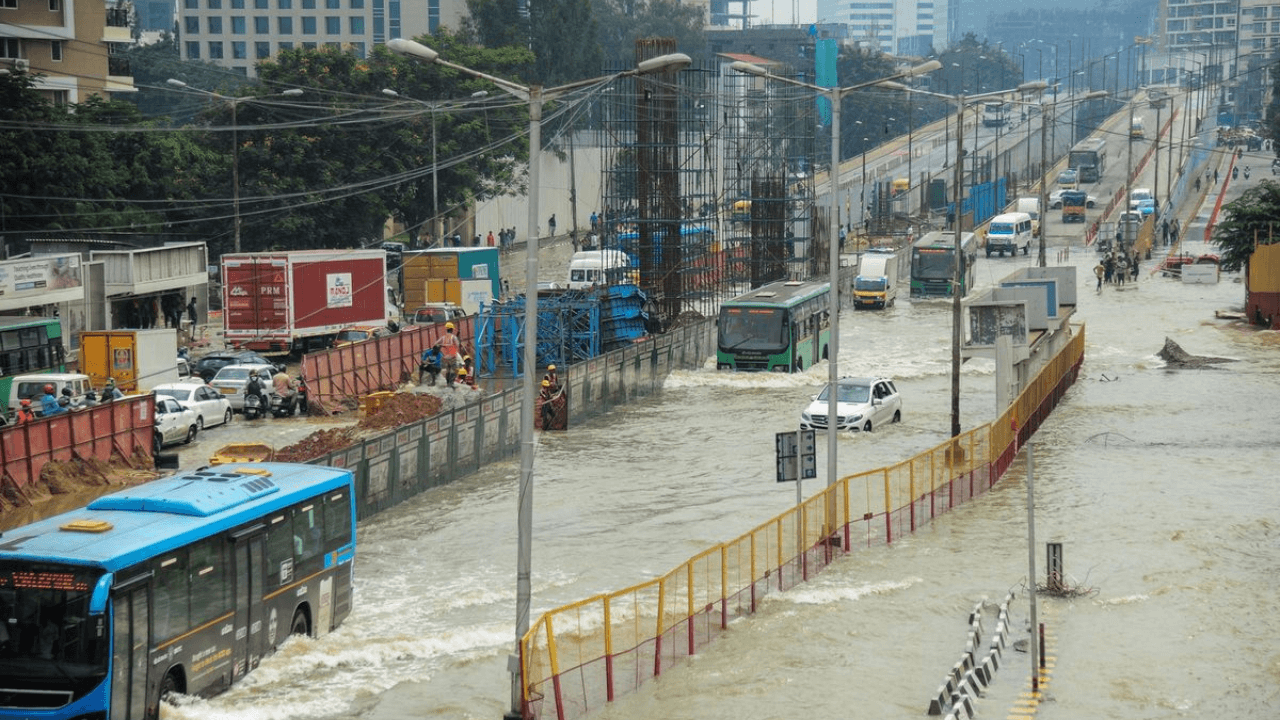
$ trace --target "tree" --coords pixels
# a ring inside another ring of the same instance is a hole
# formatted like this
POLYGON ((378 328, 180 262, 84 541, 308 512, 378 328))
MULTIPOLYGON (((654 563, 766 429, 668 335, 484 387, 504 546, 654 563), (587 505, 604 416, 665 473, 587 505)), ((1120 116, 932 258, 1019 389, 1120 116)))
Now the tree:
POLYGON ((672 0, 592 0, 592 7, 598 23, 598 43, 603 50, 605 62, 616 68, 629 68, 635 65, 634 45, 638 38, 675 38, 677 50, 690 56, 697 63, 705 48, 703 5, 683 3, 672 0))
POLYGON ((1012 57, 997 46, 991 46, 986 39, 979 41, 974 33, 970 32, 954 45, 937 54, 943 67, 934 75, 940 86, 940 92, 953 95, 965 94, 970 95, 1012 88, 1021 83, 1022 73, 1012 57))
POLYGON ((1276 235, 1276 219, 1280 217, 1280 184, 1270 180, 1264 180, 1257 185, 1245 191, 1241 196, 1224 207, 1224 219, 1215 227, 1212 241, 1220 249, 1220 268, 1232 272, 1246 267, 1255 246, 1271 244, 1280 240, 1276 235))
MULTIPOLYGON (((841 161, 856 156, 880 144, 890 137, 907 134, 908 130, 908 105, 915 99, 908 93, 887 93, 869 88, 843 94, 841 128, 841 161)), ((842 48, 837 61, 837 69, 840 86, 845 87, 894 75, 896 68, 891 57, 875 50, 855 48, 842 48)), ((923 118, 912 116, 912 124, 918 124, 923 118)))

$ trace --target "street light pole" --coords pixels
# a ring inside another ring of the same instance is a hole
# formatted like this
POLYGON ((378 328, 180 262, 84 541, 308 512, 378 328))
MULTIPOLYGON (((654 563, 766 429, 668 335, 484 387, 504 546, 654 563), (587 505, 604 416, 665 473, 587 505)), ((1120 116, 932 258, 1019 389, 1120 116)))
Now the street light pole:
MULTIPOLYGON (((180 80, 170 78, 165 81, 170 86, 191 91, 218 99, 228 103, 231 111, 232 139, 232 173, 233 213, 233 248, 236 253, 241 252, 241 229, 239 164, 240 156, 240 146, 238 142, 238 105, 244 101, 254 99, 254 96, 232 97, 215 92, 192 87, 180 80)), ((279 96, 294 97, 301 95, 305 92, 297 87, 282 91, 279 96)))
POLYGON ((539 245, 537 236, 538 204, 540 181, 541 121, 543 104, 570 91, 624 77, 659 72, 673 72, 689 65, 692 60, 686 55, 678 53, 660 56, 643 61, 632 70, 546 89, 539 85, 526 86, 444 60, 432 49, 415 41, 395 37, 387 42, 387 48, 393 52, 427 63, 435 63, 493 83, 509 94, 527 103, 529 110, 529 197, 527 219, 525 311, 521 421, 521 466, 518 496, 517 601, 515 644, 516 655, 511 665, 511 705, 508 718, 523 717, 523 693, 520 660, 522 641, 529 628, 531 597, 531 564, 533 485, 535 379, 537 363, 537 317, 539 245))

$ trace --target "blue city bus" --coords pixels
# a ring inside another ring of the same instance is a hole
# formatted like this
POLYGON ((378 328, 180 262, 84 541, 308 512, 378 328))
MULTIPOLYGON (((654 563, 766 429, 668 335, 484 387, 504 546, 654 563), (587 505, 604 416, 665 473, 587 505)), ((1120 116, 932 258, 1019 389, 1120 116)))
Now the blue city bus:
POLYGON ((765 285, 722 304, 717 323, 717 368, 726 370, 793 372, 801 371, 828 357, 828 345, 830 340, 829 283, 782 281, 765 285))
POLYGON ((217 466, 149 482, 98 498, 84 507, 5 532, 0 537, 0 718, 84 720, 155 720, 163 698, 172 693, 212 696, 243 677, 291 634, 323 635, 339 625, 351 610, 355 541, 354 481, 350 471, 323 466, 256 463, 217 466))

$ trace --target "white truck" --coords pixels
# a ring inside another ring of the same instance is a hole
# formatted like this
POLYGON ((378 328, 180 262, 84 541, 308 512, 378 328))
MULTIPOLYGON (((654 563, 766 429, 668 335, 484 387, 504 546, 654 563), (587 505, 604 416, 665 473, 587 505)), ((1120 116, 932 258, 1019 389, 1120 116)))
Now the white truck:
POLYGON ((871 308, 883 309, 893 305, 897 293, 898 279, 898 258, 895 252, 872 250, 862 256, 858 273, 854 281, 854 300, 856 309, 871 308))

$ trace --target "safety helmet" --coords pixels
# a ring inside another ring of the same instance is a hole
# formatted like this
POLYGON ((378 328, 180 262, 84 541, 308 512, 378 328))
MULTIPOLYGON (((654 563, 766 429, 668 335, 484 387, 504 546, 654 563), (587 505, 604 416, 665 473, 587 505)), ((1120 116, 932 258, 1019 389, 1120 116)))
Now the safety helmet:
POLYGON ((550 381, 544 379, 541 383, 542 387, 550 387, 550 381))
POLYGON ((54 385, 50 384, 46 384, 43 389, 45 393, 52 394, 54 393, 55 389, 54 385))
POLYGON ((459 375, 466 375, 466 371, 465 368, 458 368, 457 373, 459 375))
POLYGON ((549 364, 547 368, 549 372, 550 371, 555 371, 556 369, 556 365, 554 364, 549 364))
POLYGON ((447 330, 451 330, 455 329, 455 325, 451 322, 447 322, 445 325, 445 329, 447 330))
POLYGON ((29 399, 25 399, 25 398, 20 401, 21 406, 27 407, 31 405, 31 400, 29 399))

